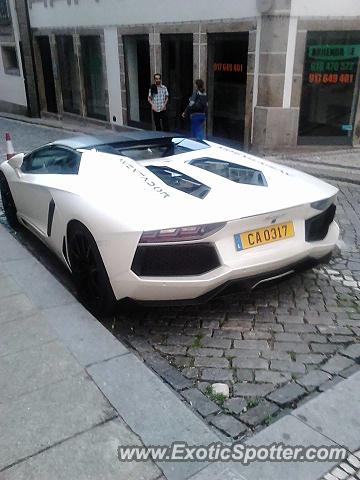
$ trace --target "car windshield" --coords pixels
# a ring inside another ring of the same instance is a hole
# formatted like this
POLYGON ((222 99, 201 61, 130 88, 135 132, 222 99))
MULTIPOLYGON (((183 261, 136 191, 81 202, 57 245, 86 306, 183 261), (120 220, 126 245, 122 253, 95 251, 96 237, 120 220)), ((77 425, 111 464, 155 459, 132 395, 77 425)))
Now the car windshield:
POLYGON ((97 151, 125 156, 135 161, 156 159, 209 148, 209 146, 205 143, 185 138, 170 138, 149 140, 145 142, 121 142, 102 145, 94 147, 97 151))

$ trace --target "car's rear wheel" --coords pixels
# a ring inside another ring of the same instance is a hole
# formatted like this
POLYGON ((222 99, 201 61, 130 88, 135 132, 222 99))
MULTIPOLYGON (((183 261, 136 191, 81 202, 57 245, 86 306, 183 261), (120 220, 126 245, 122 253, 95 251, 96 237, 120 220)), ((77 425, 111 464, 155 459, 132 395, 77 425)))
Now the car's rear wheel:
POLYGON ((18 230, 22 227, 17 217, 17 210, 7 181, 3 173, 0 173, 0 182, 1 196, 3 207, 5 214, 7 220, 10 226, 15 230, 18 230))
POLYGON ((76 222, 71 225, 68 232, 68 254, 71 267, 77 290, 81 299, 87 308, 95 315, 103 315, 108 316, 114 313, 116 305, 116 301, 106 270, 96 243, 88 229, 80 223, 76 222))

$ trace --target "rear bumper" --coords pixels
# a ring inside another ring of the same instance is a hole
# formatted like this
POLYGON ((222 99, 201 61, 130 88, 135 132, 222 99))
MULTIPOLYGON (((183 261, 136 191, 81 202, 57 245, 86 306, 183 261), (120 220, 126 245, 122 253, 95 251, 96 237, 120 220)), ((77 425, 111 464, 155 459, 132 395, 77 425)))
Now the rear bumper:
POLYGON ((270 282, 292 274, 301 272, 313 268, 318 265, 328 263, 333 253, 333 251, 319 258, 308 257, 285 267, 284 267, 267 272, 239 279, 229 280, 206 293, 195 298, 191 299, 163 300, 135 300, 127 297, 119 302, 131 302, 147 306, 171 306, 192 305, 203 304, 221 293, 226 295, 239 292, 250 291, 263 283, 270 282))

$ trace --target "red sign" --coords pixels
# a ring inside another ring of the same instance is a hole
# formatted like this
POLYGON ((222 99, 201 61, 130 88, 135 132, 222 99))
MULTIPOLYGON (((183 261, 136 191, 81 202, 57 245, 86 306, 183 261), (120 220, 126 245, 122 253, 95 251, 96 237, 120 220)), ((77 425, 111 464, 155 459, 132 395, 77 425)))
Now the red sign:
POLYGON ((309 73, 309 83, 314 84, 348 84, 352 83, 354 79, 354 75, 349 73, 344 73, 340 74, 336 73, 309 73))
POLYGON ((214 63, 213 68, 215 72, 234 72, 236 73, 243 72, 243 64, 235 63, 214 63))

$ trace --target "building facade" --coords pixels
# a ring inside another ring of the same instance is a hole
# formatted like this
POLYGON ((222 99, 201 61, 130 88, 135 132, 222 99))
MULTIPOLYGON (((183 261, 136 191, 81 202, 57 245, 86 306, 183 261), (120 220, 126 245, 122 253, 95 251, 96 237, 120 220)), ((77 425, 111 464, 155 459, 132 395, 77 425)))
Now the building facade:
POLYGON ((39 103, 40 115, 55 115, 62 118, 83 118, 120 127, 126 125, 152 129, 151 113, 147 98, 151 78, 155 72, 160 72, 170 92, 169 115, 171 129, 182 132, 188 130, 188 123, 181 116, 192 90, 195 78, 203 78, 206 82, 209 100, 207 130, 210 137, 226 139, 242 144, 246 147, 273 148, 303 144, 360 144, 359 66, 360 50, 360 0, 222 0, 202 0, 192 1, 158 0, 154 6, 147 0, 28 0, 28 9, 39 103))
POLYGON ((18 113, 27 113, 27 101, 25 89, 24 76, 21 58, 19 27, 14 1, 0 0, 0 110, 3 110, 18 113))

